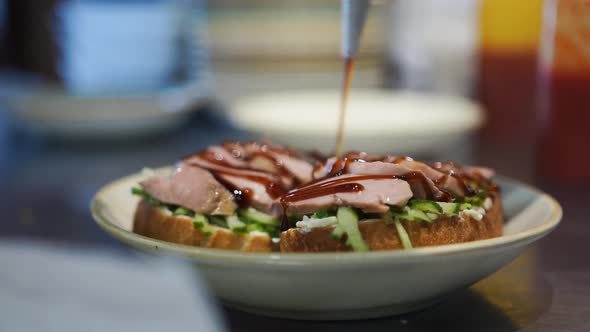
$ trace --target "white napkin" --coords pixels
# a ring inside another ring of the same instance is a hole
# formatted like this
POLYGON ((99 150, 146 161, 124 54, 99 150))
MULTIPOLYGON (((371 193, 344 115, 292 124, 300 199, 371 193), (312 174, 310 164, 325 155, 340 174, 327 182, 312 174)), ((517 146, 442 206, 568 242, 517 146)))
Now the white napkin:
POLYGON ((42 331, 47 332, 88 331, 142 331, 224 331, 216 308, 211 301, 200 279, 187 264, 171 258, 146 258, 128 257, 116 251, 75 247, 58 247, 49 243, 39 243, 27 241, 0 241, 0 331, 42 331))

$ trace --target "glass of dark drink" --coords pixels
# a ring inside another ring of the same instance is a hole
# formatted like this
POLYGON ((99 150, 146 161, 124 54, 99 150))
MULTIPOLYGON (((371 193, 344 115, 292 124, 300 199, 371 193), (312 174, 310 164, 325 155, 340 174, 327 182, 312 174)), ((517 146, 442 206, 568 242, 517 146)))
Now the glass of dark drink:
POLYGON ((537 152, 537 173, 542 178, 571 182, 590 182, 590 1, 584 0, 545 0, 543 29, 541 39, 541 48, 539 72, 539 86, 537 99, 539 126, 539 142, 537 152))

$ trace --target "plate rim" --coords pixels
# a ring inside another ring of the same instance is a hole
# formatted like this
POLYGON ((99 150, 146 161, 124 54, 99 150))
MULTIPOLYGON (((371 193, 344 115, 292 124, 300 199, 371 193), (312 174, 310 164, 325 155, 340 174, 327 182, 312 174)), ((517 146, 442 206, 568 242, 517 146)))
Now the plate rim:
POLYGON ((355 264, 371 264, 380 262, 401 263, 418 259, 439 258, 443 256, 448 256, 519 245, 523 246, 539 239, 551 232, 560 224, 563 214, 562 208, 555 198, 535 187, 514 179, 503 176, 497 176, 518 186, 522 186, 548 200, 552 208, 552 214, 540 224, 523 231, 494 238, 461 243, 401 250, 380 251, 364 253, 351 252, 339 253, 254 253, 230 250, 205 248, 173 243, 148 237, 126 230, 111 222, 100 210, 101 198, 109 189, 129 180, 140 176, 139 172, 115 180, 103 186, 92 198, 90 208, 93 219, 102 229, 117 239, 129 245, 142 247, 148 249, 169 253, 179 254, 204 263, 243 263, 261 265, 306 265, 327 266, 355 264))

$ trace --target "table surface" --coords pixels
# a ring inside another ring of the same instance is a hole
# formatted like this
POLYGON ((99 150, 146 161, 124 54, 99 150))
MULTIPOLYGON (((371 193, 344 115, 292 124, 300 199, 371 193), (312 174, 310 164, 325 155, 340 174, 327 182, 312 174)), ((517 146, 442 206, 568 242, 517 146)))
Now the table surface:
MULTIPOLYGON (((555 231, 498 272, 467 289, 457 292, 438 305, 417 313, 382 319, 346 322, 310 322, 281 320, 256 316, 224 308, 230 329, 236 331, 380 331, 518 331, 590 331, 590 228, 587 224, 590 213, 590 191, 580 184, 541 184, 532 177, 531 148, 524 145, 495 146, 480 144, 477 158, 481 163, 494 167, 502 174, 535 184, 556 197, 565 210, 563 222, 555 231)), ((125 247, 100 230, 93 221, 88 211, 89 201, 98 188, 116 178, 135 172, 143 167, 165 165, 181 156, 226 139, 247 139, 248 135, 232 127, 214 106, 205 111, 198 113, 182 128, 173 133, 124 141, 107 141, 97 142, 68 139, 46 139, 15 126, 5 113, 0 112, 0 214, 3 218, 0 228, 0 238, 37 238, 86 246, 105 246, 115 250, 127 251, 125 247)))

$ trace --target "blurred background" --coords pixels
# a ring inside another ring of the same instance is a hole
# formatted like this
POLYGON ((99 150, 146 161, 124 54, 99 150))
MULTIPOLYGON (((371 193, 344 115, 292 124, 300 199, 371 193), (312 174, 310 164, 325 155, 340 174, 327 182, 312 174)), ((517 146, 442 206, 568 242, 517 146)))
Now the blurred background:
MULTIPOLYGON (((230 139, 269 139, 283 144, 329 152, 335 147, 338 100, 344 72, 340 55, 340 3, 334 0, 209 0, 0 0, 0 197, 0 237, 41 239, 83 246, 105 246, 112 249, 126 250, 93 225, 88 209, 90 198, 103 184, 146 167, 164 166, 184 155, 230 139)), ((372 3, 357 59, 344 147, 378 153, 405 154, 429 160, 449 159, 494 167, 499 173, 544 187, 582 216, 588 209, 578 205, 590 197, 582 185, 590 183, 590 101, 590 2, 583 0, 446 0, 380 0, 372 3)))
MULTIPOLYGON (((27 170, 28 160, 46 154, 48 159, 70 151, 67 157, 85 163, 84 155, 95 156, 101 150, 112 168, 128 164, 113 159, 114 145, 127 156, 145 150, 145 155, 133 157, 128 171, 145 164, 170 162, 174 157, 227 138, 268 139, 296 147, 320 150, 327 153, 333 151, 338 102, 343 73, 340 55, 340 10, 338 1, 275 1, 132 0, 122 1, 72 0, 14 1, 2 0, 0 22, 0 77, 2 169, 17 173, 27 170)), ((546 177, 569 181, 589 180, 590 160, 580 153, 589 137, 583 125, 588 122, 588 16, 588 2, 529 0, 515 4, 506 0, 453 0, 448 2, 398 0, 373 2, 357 58, 346 137, 346 148, 372 152, 413 155, 427 159, 453 159, 469 163, 483 163, 528 180, 546 177), (495 152, 508 157, 519 166, 496 164, 495 152)))

